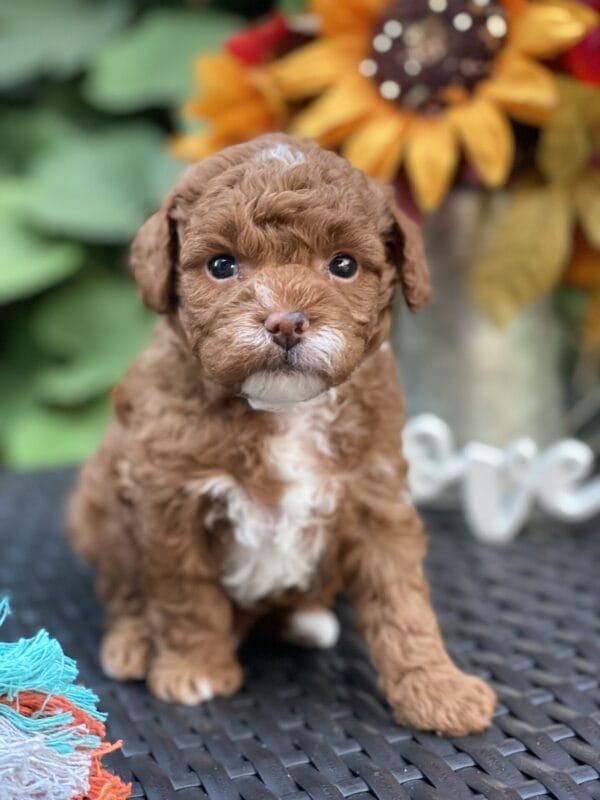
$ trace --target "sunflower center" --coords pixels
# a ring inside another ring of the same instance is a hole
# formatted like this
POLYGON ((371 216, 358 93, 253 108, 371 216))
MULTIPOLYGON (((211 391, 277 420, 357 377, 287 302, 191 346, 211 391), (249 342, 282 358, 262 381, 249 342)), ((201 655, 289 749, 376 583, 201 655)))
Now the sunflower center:
POLYGON ((382 97, 427 113, 436 113, 453 100, 468 95, 475 85, 489 74, 492 63, 507 33, 507 24, 504 9, 491 0, 412 0, 393 0, 379 19, 373 32, 369 57, 362 61, 359 68, 361 73, 375 82, 382 97))

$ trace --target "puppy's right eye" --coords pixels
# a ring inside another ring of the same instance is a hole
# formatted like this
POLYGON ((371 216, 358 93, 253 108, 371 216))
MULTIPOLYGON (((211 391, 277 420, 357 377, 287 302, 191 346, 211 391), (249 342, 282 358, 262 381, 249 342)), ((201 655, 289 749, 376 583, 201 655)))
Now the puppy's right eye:
POLYGON ((209 272, 215 279, 222 280, 234 277, 239 273, 239 266, 236 260, 232 255, 226 254, 221 254, 212 258, 208 261, 207 268, 209 272))

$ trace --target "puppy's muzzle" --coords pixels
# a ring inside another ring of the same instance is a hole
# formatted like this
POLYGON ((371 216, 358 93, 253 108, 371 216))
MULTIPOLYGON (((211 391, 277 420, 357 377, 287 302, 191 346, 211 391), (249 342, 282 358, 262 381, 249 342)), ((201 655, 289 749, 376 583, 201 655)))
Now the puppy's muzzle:
POLYGON ((309 320, 303 312, 297 310, 295 311, 276 311, 269 314, 264 323, 265 327, 271 335, 274 342, 285 350, 289 351, 298 344, 309 327, 309 320))

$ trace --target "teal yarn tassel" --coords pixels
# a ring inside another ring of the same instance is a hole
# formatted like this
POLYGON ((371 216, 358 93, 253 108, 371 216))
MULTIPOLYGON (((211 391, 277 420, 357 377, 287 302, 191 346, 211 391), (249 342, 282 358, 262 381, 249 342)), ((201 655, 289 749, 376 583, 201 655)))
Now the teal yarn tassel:
POLYGON ((3 597, 5 598, 0 598, 0 626, 3 625, 7 617, 10 613, 10 603, 8 597, 3 597))
MULTIPOLYGON (((0 695, 6 695, 10 701, 18 698, 18 692, 26 690, 38 691, 48 695, 61 695, 97 719, 104 720, 107 716, 97 710, 98 697, 90 689, 74 684, 78 674, 76 662, 71 658, 65 655, 58 641, 50 637, 47 631, 41 630, 32 638, 23 638, 13 643, 0 643, 0 695)), ((8 599, 4 598, 0 603, 0 625, 4 622, 10 610, 8 599)))
MULTIPOLYGON (((46 703, 51 696, 61 695, 86 713, 103 722, 107 715, 97 710, 98 697, 88 688, 74 684, 78 675, 77 662, 65 655, 58 641, 50 637, 47 631, 41 630, 31 638, 23 638, 13 643, 0 642, 0 695, 4 695, 10 701, 14 701, 15 708, 0 702, 0 716, 24 733, 41 735, 47 747, 61 753, 71 753, 75 748, 94 749, 99 746, 100 740, 96 736, 84 734, 74 726, 72 714, 68 712, 48 716, 44 715, 45 702, 31 717, 19 713, 19 692, 34 691, 47 695, 46 703)), ((0 625, 4 622, 11 610, 7 597, 0 600, 0 625)))
POLYGON ((33 715, 29 717, 21 714, 15 709, 0 702, 0 723, 5 720, 24 734, 34 735, 44 741, 45 745, 58 753, 65 754, 75 751, 94 750, 100 745, 99 737, 83 733, 74 723, 71 712, 63 712, 47 716, 33 715))
MULTIPOLYGON (((104 742, 106 731, 103 721, 106 716, 97 710, 98 698, 92 691, 75 683, 78 673, 76 662, 65 654, 60 644, 42 629, 35 636, 12 643, 0 643, 0 800, 73 800, 84 797, 88 800, 127 800, 132 787, 104 768, 101 761, 104 756, 121 745, 104 742)), ((5 620, 11 609, 7 598, 0 598, 0 626, 5 620)))

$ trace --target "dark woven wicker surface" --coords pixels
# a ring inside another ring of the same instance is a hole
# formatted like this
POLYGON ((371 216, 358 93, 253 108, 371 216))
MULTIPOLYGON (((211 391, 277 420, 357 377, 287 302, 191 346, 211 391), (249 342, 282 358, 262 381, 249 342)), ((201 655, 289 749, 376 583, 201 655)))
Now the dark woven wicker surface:
POLYGON ((104 678, 95 660, 101 621, 87 570, 74 560, 60 534, 61 505, 73 473, 59 472, 25 476, 0 475, 0 589, 12 592, 14 613, 1 638, 28 635, 42 625, 59 638, 66 651, 79 660, 82 679, 99 693, 103 708, 109 712, 109 735, 124 740, 123 751, 110 757, 111 766, 133 784, 133 796, 153 800, 342 800, 400 800, 556 798, 600 798, 600 523, 577 531, 555 530, 546 522, 506 549, 496 550, 474 543, 457 517, 439 514, 430 516, 431 548, 429 571, 447 643, 459 665, 491 680, 501 699, 493 727, 482 736, 448 740, 396 726, 375 687, 373 672, 346 610, 341 644, 330 653, 306 652, 255 637, 243 648, 242 659, 248 676, 244 689, 235 697, 192 709, 168 706, 152 699, 141 684, 119 685, 104 678))

